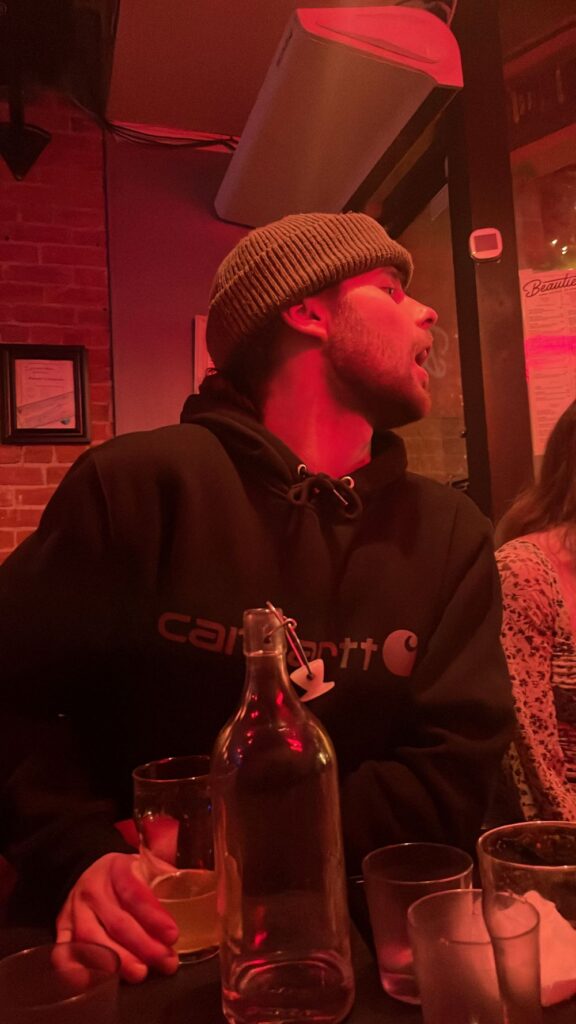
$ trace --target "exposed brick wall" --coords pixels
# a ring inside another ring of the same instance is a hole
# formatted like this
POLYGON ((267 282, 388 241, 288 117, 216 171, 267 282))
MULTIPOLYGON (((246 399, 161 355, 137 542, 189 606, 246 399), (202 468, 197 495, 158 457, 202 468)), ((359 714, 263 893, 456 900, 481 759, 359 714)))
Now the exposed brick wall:
MULTIPOLYGON (((109 318, 102 131, 96 122, 65 97, 46 92, 29 96, 26 102, 26 122, 51 132, 52 139, 23 181, 17 181, 0 158, 0 342, 86 346, 87 352, 92 445, 113 435, 110 322, 109 318)), ((87 446, 78 445, 0 445, 0 562, 34 529, 46 503, 69 466, 87 446)), ((0 100, 0 121, 8 120, 7 105, 0 100)))

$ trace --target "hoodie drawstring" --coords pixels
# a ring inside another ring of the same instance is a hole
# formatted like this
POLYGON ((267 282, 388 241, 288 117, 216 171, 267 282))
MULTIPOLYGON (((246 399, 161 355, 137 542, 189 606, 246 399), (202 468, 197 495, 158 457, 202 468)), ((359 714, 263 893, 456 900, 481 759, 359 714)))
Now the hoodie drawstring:
POLYGON ((298 473, 301 479, 298 483, 292 485, 287 492, 287 498, 292 504, 313 506, 318 498, 323 495, 333 497, 339 504, 342 515, 348 519, 357 519, 362 511, 362 501, 354 489, 354 481, 352 477, 347 476, 337 479, 323 473, 309 475, 306 466, 302 464, 298 466, 298 473))

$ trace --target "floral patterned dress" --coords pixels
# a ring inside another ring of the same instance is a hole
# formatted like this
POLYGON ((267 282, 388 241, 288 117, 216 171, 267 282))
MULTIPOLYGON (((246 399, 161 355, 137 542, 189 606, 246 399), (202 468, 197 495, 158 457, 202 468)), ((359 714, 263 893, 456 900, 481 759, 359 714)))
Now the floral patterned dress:
POLYGON ((566 559, 557 559, 546 535, 534 534, 505 543, 496 554, 502 585, 504 610, 502 640, 511 676, 517 719, 516 734, 507 759, 507 772, 513 783, 525 819, 539 818, 576 820, 576 630, 573 625, 576 589, 576 574, 572 568, 566 573, 566 559))

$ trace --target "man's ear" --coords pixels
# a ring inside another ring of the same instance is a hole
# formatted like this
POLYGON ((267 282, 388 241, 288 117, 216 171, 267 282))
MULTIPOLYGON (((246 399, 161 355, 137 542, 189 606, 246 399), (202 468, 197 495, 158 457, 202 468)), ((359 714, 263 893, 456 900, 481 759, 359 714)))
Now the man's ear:
POLYGON ((312 295, 287 308, 279 314, 286 325, 295 330, 323 341, 327 339, 329 331, 329 312, 327 304, 320 295, 312 295))

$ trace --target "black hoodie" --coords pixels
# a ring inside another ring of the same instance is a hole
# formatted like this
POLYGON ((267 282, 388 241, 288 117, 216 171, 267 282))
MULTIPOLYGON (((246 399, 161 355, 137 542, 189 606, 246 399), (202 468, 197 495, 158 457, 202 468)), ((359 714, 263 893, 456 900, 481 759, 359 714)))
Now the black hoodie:
POLYGON ((131 768, 153 758, 210 751, 217 733, 238 703, 244 671, 239 633, 243 610, 271 601, 295 619, 308 657, 324 659, 325 679, 336 684, 307 705, 327 726, 337 752, 348 865, 355 872, 364 853, 386 843, 426 838, 472 848, 484 815, 493 776, 508 740, 512 714, 508 678, 499 642, 500 602, 489 524, 470 500, 457 491, 406 472, 404 445, 392 432, 378 438, 372 462, 345 479, 309 474, 296 455, 248 414, 195 401, 187 404, 181 425, 119 437, 80 456, 48 505, 38 528, 0 568, 0 679, 4 713, 35 718, 34 745, 7 776, 3 793, 4 847, 26 878, 40 878, 54 910, 75 878, 97 855, 126 848, 112 824, 131 813, 131 768))

